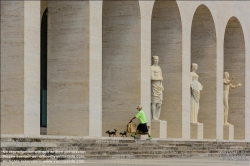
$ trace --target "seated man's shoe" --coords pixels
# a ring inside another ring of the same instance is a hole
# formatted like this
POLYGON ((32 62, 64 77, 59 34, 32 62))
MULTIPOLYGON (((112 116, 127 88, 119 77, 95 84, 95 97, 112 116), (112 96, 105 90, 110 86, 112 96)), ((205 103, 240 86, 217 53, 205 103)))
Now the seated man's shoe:
POLYGON ((133 134, 130 136, 135 138, 136 136, 136 134, 133 134))
POLYGON ((153 138, 151 136, 147 138, 147 140, 151 140, 153 138))

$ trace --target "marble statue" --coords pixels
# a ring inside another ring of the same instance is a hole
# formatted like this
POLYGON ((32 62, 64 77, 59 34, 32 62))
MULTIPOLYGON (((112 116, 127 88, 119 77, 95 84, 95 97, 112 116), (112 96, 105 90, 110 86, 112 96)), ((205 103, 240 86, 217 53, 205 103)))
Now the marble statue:
POLYGON ((191 111, 190 115, 191 117, 190 122, 193 123, 198 123, 198 119, 199 105, 200 96, 200 92, 203 88, 203 87, 198 80, 199 76, 196 73, 197 68, 198 70, 198 65, 194 63, 192 63, 192 70, 190 74, 191 78, 191 111))
POLYGON ((242 86, 242 84, 240 83, 237 85, 232 85, 232 80, 234 80, 234 78, 233 76, 231 81, 229 78, 229 74, 228 72, 224 72, 224 80, 223 78, 224 86, 224 97, 223 101, 224 105, 224 125, 230 125, 232 124, 228 123, 228 112, 229 110, 228 99, 230 86, 233 90, 234 89, 238 87, 242 86))
POLYGON ((152 120, 159 120, 161 111, 161 107, 163 98, 163 91, 164 89, 162 85, 163 78, 162 76, 162 72, 160 66, 158 66, 159 58, 158 56, 153 56, 153 64, 151 67, 151 106, 152 116, 152 120))

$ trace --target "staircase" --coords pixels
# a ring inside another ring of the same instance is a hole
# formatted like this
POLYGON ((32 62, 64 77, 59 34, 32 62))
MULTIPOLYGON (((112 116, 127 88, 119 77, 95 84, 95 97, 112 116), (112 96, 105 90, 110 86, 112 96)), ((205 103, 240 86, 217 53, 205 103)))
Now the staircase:
POLYGON ((243 152, 250 156, 250 142, 238 142, 236 141, 232 142, 205 140, 197 141, 193 140, 188 141, 176 140, 135 140, 132 138, 111 138, 93 139, 77 137, 43 137, 34 138, 28 137, 15 137, 17 138, 5 137, 1 137, 1 162, 8 162, 17 160, 42 161, 49 161, 48 162, 60 160, 76 160, 79 162, 86 160, 113 159, 161 158, 186 157, 202 156, 203 157, 219 157, 222 151, 233 152, 243 152))

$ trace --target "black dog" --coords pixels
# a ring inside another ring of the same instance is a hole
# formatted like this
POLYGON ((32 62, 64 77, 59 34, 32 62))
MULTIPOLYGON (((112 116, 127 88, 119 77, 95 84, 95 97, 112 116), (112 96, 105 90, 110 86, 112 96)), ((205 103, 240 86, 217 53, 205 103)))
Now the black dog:
POLYGON ((123 131, 125 132, 120 132, 120 134, 122 137, 126 136, 127 138, 127 131, 123 131))
POLYGON ((118 130, 114 129, 115 130, 110 132, 109 130, 105 132, 110 135, 109 136, 109 138, 112 134, 114 138, 115 135, 116 137, 116 133, 117 131, 118 130))

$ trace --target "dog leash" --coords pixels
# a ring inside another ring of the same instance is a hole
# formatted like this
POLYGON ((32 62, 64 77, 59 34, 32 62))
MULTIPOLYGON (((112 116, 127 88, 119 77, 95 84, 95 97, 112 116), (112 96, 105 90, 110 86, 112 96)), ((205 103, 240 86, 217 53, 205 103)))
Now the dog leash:
POLYGON ((120 128, 117 129, 122 129, 126 127, 126 125, 127 127, 129 123, 124 126, 120 128))

